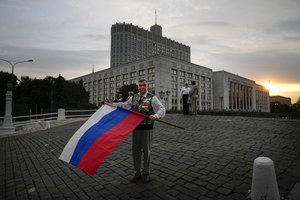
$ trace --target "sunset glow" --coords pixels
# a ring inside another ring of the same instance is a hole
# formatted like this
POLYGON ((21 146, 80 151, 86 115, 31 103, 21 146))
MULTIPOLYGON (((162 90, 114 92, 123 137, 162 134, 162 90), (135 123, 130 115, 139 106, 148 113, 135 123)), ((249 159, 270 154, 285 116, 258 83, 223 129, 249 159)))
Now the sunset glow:
POLYGON ((261 85, 265 86, 268 90, 269 88, 269 92, 270 96, 278 95, 282 96, 289 97, 292 99, 292 102, 296 102, 298 98, 299 96, 300 98, 300 83, 294 83, 288 84, 284 83, 280 84, 273 84, 268 83, 264 84, 261 85))

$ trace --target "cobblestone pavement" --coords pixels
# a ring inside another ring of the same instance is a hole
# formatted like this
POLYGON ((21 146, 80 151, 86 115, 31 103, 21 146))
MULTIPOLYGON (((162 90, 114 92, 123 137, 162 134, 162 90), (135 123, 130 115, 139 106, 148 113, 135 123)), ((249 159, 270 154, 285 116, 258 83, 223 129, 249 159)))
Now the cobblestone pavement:
POLYGON ((246 199, 248 191, 251 187, 252 168, 254 159, 259 156, 266 156, 271 158, 274 162, 281 196, 285 196, 300 179, 300 121, 292 120, 218 116, 189 116, 178 114, 168 114, 164 120, 187 128, 182 130, 157 122, 154 131, 152 150, 152 181, 147 184, 138 183, 134 184, 129 181, 133 173, 133 167, 131 155, 131 136, 122 142, 100 167, 95 176, 90 176, 84 172, 57 159, 68 140, 83 123, 83 121, 72 123, 42 131, 15 136, 0 138, 0 199, 105 199, 109 200, 126 199, 218 199, 222 200, 231 199, 246 199))

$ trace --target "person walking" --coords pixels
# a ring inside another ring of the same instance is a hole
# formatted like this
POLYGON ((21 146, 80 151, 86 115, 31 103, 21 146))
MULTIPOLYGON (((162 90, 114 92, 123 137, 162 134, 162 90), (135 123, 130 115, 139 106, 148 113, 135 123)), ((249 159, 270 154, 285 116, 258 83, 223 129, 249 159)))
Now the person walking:
POLYGON ((191 114, 196 115, 197 113, 197 103, 199 90, 197 85, 196 87, 196 82, 194 81, 192 81, 192 86, 190 92, 189 90, 189 95, 191 102, 191 114))
POLYGON ((129 108, 134 111, 143 114, 147 116, 135 129, 132 134, 132 153, 134 165, 134 175, 130 182, 135 183, 141 179, 144 184, 150 181, 150 167, 151 149, 154 121, 165 116, 166 110, 163 105, 156 96, 148 92, 148 83, 146 79, 142 79, 138 81, 138 90, 139 92, 130 97, 127 101, 123 103, 118 103, 114 105, 116 105, 129 108), (143 169, 142 166, 142 156, 143 158, 143 169))
POLYGON ((188 87, 188 83, 185 83, 185 86, 182 87, 180 93, 182 99, 183 105, 183 114, 189 114, 189 105, 188 101, 189 97, 189 92, 191 88, 188 87))

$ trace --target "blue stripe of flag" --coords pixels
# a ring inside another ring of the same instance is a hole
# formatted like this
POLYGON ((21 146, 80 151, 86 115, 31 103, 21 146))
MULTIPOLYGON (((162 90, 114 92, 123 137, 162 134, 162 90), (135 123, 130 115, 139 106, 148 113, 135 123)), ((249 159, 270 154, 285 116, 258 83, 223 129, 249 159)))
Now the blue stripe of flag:
POLYGON ((77 145, 70 161, 70 163, 74 165, 75 166, 77 166, 81 159, 85 154, 93 143, 104 134, 109 130, 117 125, 130 114, 130 111, 123 109, 117 108, 117 109, 111 112, 106 115, 99 121, 88 129, 82 136, 79 141, 77 145))

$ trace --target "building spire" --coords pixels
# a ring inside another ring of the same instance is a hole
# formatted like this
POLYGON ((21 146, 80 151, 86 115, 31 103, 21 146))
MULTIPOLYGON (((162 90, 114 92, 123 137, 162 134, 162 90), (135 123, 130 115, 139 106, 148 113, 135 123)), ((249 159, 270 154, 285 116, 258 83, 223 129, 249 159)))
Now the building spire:
POLYGON ((155 8, 155 26, 157 23, 157 10, 155 8))

